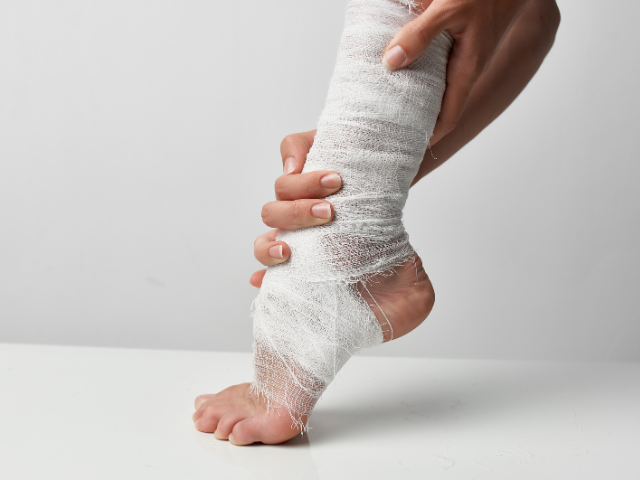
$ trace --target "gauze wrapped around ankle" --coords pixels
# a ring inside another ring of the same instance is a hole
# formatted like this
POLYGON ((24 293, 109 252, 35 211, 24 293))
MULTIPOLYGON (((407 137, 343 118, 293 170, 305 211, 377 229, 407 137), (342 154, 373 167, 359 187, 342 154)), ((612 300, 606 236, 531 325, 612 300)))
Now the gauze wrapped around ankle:
POLYGON ((385 71, 381 61, 385 48, 397 32, 417 15, 404 0, 350 0, 343 34, 325 108, 319 120, 317 134, 303 171, 332 170, 338 172, 344 181, 342 189, 327 199, 335 208, 335 219, 327 225, 294 231, 281 231, 279 238, 291 246, 291 258, 287 263, 269 268, 254 306, 254 393, 264 396, 273 407, 286 407, 296 421, 310 413, 318 398, 350 356, 361 348, 382 343, 382 328, 358 289, 373 275, 387 274, 410 259, 414 253, 402 223, 402 213, 410 185, 418 170, 438 115, 445 86, 447 60, 452 44, 452 37, 446 32, 438 36, 424 54, 407 68, 394 72, 385 71))

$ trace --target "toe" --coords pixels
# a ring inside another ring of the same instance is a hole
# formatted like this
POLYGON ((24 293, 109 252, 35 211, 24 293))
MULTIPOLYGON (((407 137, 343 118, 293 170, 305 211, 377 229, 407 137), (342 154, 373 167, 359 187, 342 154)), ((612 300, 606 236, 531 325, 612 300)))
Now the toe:
POLYGON ((237 422, 228 436, 228 441, 234 445, 243 446, 258 442, 266 444, 279 444, 287 441, 296 436, 300 433, 300 428, 293 427, 291 418, 287 415, 278 415, 272 412, 268 416, 258 415, 254 415, 241 421, 237 422))
POLYGON ((231 433, 235 425, 239 422, 247 418, 248 414, 247 412, 239 412, 231 412, 227 413, 221 417, 218 423, 216 431, 214 433, 215 437, 219 440, 228 440, 231 433))
POLYGON ((210 400, 214 398, 216 394, 203 394, 196 397, 194 404, 195 402, 195 408, 199 410, 200 407, 205 401, 210 400))
POLYGON ((232 430, 228 435, 228 439, 231 444, 238 446, 242 446, 249 445, 259 440, 254 423, 250 417, 235 424, 232 430))
POLYGON ((195 428, 199 431, 205 433, 214 433, 217 427, 218 421, 216 418, 208 417, 203 417, 195 422, 195 428))
POLYGON ((199 412, 202 412, 199 417, 200 418, 195 419, 195 425, 196 429, 202 432, 207 433, 213 433, 217 428, 219 420, 223 414, 218 406, 213 405, 200 410, 194 414, 195 418, 199 412))
POLYGON ((216 404, 212 402, 214 401, 206 401, 202 403, 201 403, 196 411, 192 416, 192 420, 195 422, 199 420, 205 413, 207 410, 207 408, 216 404))

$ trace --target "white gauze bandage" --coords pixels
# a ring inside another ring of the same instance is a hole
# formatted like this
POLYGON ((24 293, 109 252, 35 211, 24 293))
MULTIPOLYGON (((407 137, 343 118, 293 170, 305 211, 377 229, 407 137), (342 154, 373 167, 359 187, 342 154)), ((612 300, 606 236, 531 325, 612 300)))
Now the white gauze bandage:
POLYGON ((402 213, 410 185, 418 170, 438 115, 445 86, 447 60, 453 41, 448 32, 441 33, 420 58, 400 71, 388 72, 381 63, 385 47, 404 25, 417 16, 409 0, 349 0, 346 21, 326 104, 320 118, 314 143, 303 171, 334 170, 342 176, 343 188, 326 199, 334 205, 335 219, 326 225, 293 231, 281 231, 279 238, 291 246, 291 258, 287 263, 268 268, 254 306, 254 355, 255 377, 251 393, 264 397, 272 407, 286 407, 296 423, 310 413, 321 394, 347 360, 361 348, 380 344, 383 339, 383 329, 370 308, 359 292, 372 276, 392 273, 394 268, 410 260, 414 252, 402 223, 402 213))

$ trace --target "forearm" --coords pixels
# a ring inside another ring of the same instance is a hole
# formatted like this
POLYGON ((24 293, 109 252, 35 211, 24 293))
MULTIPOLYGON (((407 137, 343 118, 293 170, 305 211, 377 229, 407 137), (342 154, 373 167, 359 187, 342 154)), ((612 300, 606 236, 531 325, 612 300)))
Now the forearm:
POLYGON ((558 10, 553 0, 535 0, 530 3, 509 32, 490 65, 474 86, 459 122, 455 129, 431 147, 431 152, 427 150, 413 184, 445 162, 483 130, 509 106, 526 86, 537 71, 552 46, 560 18, 558 10))

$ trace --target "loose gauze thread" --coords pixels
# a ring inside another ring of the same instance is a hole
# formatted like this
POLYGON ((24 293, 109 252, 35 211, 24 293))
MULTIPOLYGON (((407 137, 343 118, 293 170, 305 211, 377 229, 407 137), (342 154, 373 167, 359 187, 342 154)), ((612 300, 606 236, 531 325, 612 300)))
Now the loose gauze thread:
POLYGON ((412 258, 414 252, 402 223, 402 213, 410 185, 418 170, 438 115, 445 87, 447 60, 453 41, 447 31, 439 35, 420 58, 404 69, 393 72, 385 70, 381 61, 386 46, 402 27, 417 16, 410 0, 350 0, 334 73, 330 85, 326 105, 319 120, 315 140, 303 171, 336 170, 344 180, 342 190, 326 199, 334 205, 335 217, 329 224, 293 231, 281 231, 279 238, 291 246, 291 258, 287 263, 269 268, 253 307, 254 329, 254 378, 251 393, 265 399, 272 408, 286 407, 295 424, 301 425, 302 417, 309 414, 322 393, 348 359, 360 349, 383 343, 382 327, 357 287, 377 275, 386 275, 412 258))

